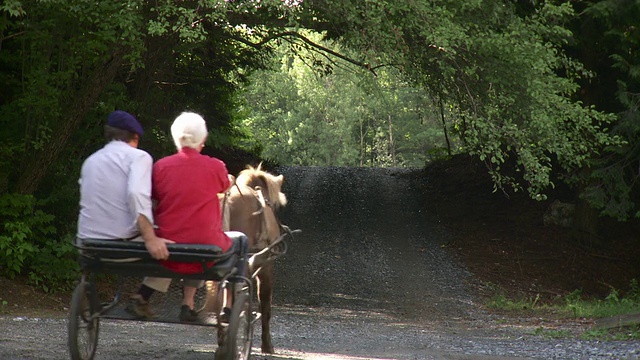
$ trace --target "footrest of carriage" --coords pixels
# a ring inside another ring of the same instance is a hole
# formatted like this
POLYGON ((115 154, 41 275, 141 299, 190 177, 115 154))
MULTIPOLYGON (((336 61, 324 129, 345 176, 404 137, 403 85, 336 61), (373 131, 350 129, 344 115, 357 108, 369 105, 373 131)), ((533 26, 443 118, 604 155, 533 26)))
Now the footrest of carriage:
POLYGON ((165 307, 157 309, 153 309, 155 313, 154 317, 150 318, 141 318, 131 314, 125 310, 126 303, 123 304, 113 308, 101 315, 101 318, 120 320, 169 323, 175 323, 191 325, 210 326, 216 326, 218 323, 214 314, 206 311, 200 311, 196 320, 187 322, 179 320, 180 309, 179 306, 172 308, 165 307))

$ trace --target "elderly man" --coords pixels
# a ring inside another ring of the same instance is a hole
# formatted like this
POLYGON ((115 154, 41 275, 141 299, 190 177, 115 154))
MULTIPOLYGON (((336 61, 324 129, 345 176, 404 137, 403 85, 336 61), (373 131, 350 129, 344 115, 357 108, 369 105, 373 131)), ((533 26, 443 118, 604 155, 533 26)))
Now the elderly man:
MULTIPOLYGON (((232 240, 223 232, 221 211, 218 197, 218 193, 223 193, 232 185, 233 177, 229 175, 225 164, 220 160, 200 153, 206 141, 208 133, 205 121, 200 115, 187 111, 176 118, 171 127, 171 133, 178 153, 158 160, 153 167, 153 183, 152 198, 157 202, 154 212, 159 235, 170 238, 178 243, 215 245, 226 251, 232 247, 232 240)), ((185 280, 183 284, 183 301, 179 317, 181 321, 195 321, 198 315, 194 308, 194 297, 198 287, 203 286, 203 281, 185 280)), ((156 278, 146 278, 138 293, 138 303, 147 303, 154 291, 166 292, 172 279, 156 278)), ((178 263, 167 261, 163 265, 175 272, 185 274, 202 273, 202 265, 198 263, 178 263)), ((239 239, 240 243, 238 247, 246 254, 246 239, 239 239)), ((241 259, 238 265, 238 271, 244 272, 244 263, 241 259)), ((130 308, 129 312, 133 312, 140 316, 145 316, 144 312, 138 312, 130 308)))
POLYGON ((80 185, 80 209, 78 221, 77 235, 78 239, 106 239, 144 241, 146 247, 153 258, 160 260, 168 259, 169 255, 166 244, 172 241, 156 236, 153 226, 151 191, 151 173, 153 161, 151 156, 145 151, 138 149, 139 142, 144 130, 135 117, 124 111, 116 110, 108 116, 105 133, 108 143, 85 160, 81 168, 80 185))

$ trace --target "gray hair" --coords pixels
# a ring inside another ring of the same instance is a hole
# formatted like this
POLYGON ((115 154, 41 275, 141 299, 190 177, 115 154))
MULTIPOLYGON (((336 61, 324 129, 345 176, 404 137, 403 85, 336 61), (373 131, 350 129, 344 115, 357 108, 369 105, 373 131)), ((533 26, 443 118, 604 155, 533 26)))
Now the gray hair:
POLYGON ((205 121, 200 115, 192 112, 184 112, 175 119, 171 127, 171 133, 175 144, 178 150, 182 149, 183 147, 187 147, 195 149, 198 149, 207 136, 208 132, 205 121))
POLYGON ((118 141, 128 142, 134 139, 135 135, 136 134, 130 131, 106 125, 104 127, 104 135, 107 141, 117 140, 118 141))

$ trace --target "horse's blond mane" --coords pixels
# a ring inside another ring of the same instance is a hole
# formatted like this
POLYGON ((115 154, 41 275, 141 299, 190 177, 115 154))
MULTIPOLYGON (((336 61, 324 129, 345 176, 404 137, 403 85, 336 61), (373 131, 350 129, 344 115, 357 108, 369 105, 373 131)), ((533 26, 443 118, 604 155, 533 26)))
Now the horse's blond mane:
POLYGON ((281 192, 281 188, 284 179, 283 175, 275 176, 261 169, 261 163, 256 167, 249 165, 245 169, 241 171, 236 179, 236 184, 247 186, 253 188, 262 180, 266 185, 269 197, 271 199, 272 205, 276 208, 286 205, 287 201, 285 194, 281 192))

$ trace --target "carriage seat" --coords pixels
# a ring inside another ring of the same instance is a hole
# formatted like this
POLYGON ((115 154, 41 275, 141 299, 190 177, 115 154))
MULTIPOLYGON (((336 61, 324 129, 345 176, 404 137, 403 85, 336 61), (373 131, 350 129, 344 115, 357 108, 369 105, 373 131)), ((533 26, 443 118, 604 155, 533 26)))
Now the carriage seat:
MULTIPOLYGON (((147 250, 143 242, 138 242, 118 240, 92 239, 77 239, 75 245, 79 250, 79 263, 84 270, 101 273, 135 276, 144 276, 221 281, 234 270, 239 257, 239 253, 234 240, 232 247, 224 253, 219 246, 196 244, 167 244, 171 261, 197 263, 202 263, 204 272, 195 274, 182 274, 171 271, 162 265, 160 261, 153 259, 147 250), (213 266, 207 265, 214 262, 213 266)), ((227 232, 228 236, 232 238, 245 235, 238 232, 227 232)))

